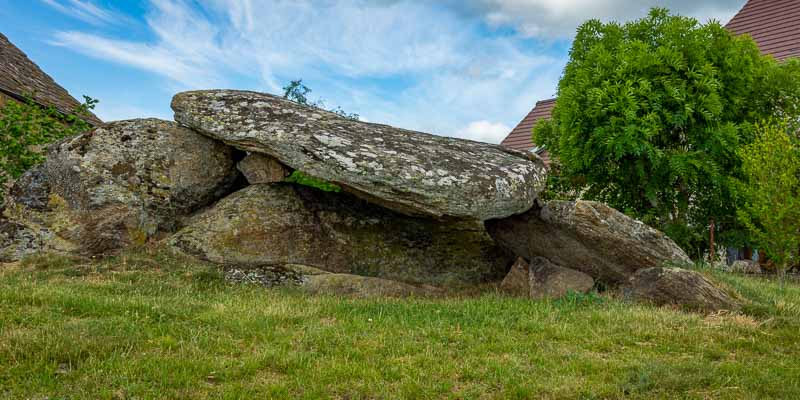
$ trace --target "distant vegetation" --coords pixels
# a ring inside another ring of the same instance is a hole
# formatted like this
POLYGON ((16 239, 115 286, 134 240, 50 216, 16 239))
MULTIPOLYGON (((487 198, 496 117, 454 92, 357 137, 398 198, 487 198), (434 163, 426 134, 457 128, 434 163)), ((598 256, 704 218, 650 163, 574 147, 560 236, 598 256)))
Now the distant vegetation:
POLYGON ((744 198, 737 195, 735 182, 743 178, 741 149, 754 141, 758 122, 774 117, 792 121, 789 132, 796 132, 800 105, 800 62, 790 61, 782 64, 761 55, 754 41, 746 36, 735 37, 717 22, 699 24, 695 19, 672 15, 666 9, 653 9, 646 18, 621 25, 593 20, 580 26, 570 54, 570 59, 558 88, 558 99, 551 121, 542 122, 534 129, 534 141, 549 150, 557 165, 549 180, 550 196, 588 199, 602 201, 667 233, 694 257, 700 257, 709 247, 709 227, 714 226, 721 245, 740 246, 756 244, 736 212, 744 198))
POLYGON ((48 144, 63 138, 90 130, 92 126, 80 118, 94 108, 98 101, 84 95, 85 102, 67 116, 52 107, 44 108, 30 100, 25 103, 8 101, 0 111, 0 205, 2 201, 6 186, 28 169, 44 161, 44 153, 48 144))

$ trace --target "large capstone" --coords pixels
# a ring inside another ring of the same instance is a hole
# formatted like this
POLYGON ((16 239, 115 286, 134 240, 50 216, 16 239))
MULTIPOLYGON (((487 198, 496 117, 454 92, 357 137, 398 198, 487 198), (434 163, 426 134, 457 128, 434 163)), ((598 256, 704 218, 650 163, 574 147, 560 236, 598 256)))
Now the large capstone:
POLYGON ((185 253, 219 264, 258 267, 266 265, 280 265, 300 264, 335 273, 363 275, 407 282, 449 286, 468 285, 500 279, 514 260, 491 240, 481 224, 473 221, 444 221, 408 216, 365 202, 346 193, 332 193, 287 183, 249 186, 225 198, 201 214, 169 240, 171 244, 185 253))
POLYGON ((272 156, 284 164, 309 176, 334 183, 357 196, 405 214, 482 220, 505 217, 529 210, 545 182, 545 167, 541 160, 533 155, 506 149, 501 146, 439 136, 395 128, 390 126, 354 121, 320 109, 301 105, 272 95, 244 91, 214 90, 179 93, 173 98, 172 105, 176 121, 240 149, 272 156))
POLYGON ((639 269, 670 264, 683 264, 691 262, 685 252, 666 235, 602 203, 586 201, 569 202, 563 201, 551 201, 542 206, 536 206, 527 212, 510 218, 487 221, 486 226, 489 233, 500 244, 517 255, 528 259, 543 257, 560 266, 584 272, 600 282, 614 284, 623 283, 639 269))
POLYGON ((50 147, 45 163, 25 173, 11 189, 5 213, 7 219, 5 232, 16 231, 14 235, 5 233, 6 254, 17 257, 40 250, 66 251, 89 255, 104 254, 164 232, 176 231, 184 218, 228 193, 239 175, 235 168, 232 148, 174 123, 155 119, 144 119, 114 122, 91 131, 59 142, 50 147))

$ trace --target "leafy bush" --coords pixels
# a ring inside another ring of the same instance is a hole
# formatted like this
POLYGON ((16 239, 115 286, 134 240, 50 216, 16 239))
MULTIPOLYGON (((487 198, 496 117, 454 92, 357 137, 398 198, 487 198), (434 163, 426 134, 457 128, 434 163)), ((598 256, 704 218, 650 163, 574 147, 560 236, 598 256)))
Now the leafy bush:
POLYGON ((746 36, 735 37, 717 22, 699 24, 695 19, 672 15, 666 9, 653 9, 646 18, 621 25, 591 20, 580 27, 570 53, 570 59, 558 88, 558 99, 551 121, 541 123, 534 129, 534 142, 546 147, 559 165, 549 188, 573 196, 602 201, 667 233, 695 257, 704 249, 711 220, 718 229, 718 239, 725 244, 741 245, 743 228, 736 217, 735 197, 730 182, 741 174, 739 148, 752 142, 754 123, 770 115, 795 116, 800 112, 800 66, 797 62, 781 64, 761 55, 754 41, 746 36))
POLYGON ((738 182, 739 193, 743 201, 743 205, 738 211, 738 217, 751 233, 755 244, 767 254, 776 265, 781 273, 785 271, 791 260, 796 260, 800 246, 800 178, 800 148, 794 135, 796 130, 788 127, 786 123, 767 123, 757 127, 755 141, 739 150, 745 180, 738 182))
POLYGON ((8 101, 0 111, 0 190, 0 203, 2 203, 3 195, 8 184, 28 169, 44 161, 44 153, 48 144, 63 138, 84 132, 91 129, 91 125, 80 118, 86 114, 97 105, 97 100, 84 96, 85 102, 70 114, 64 115, 52 107, 44 108, 30 100, 24 103, 8 101))

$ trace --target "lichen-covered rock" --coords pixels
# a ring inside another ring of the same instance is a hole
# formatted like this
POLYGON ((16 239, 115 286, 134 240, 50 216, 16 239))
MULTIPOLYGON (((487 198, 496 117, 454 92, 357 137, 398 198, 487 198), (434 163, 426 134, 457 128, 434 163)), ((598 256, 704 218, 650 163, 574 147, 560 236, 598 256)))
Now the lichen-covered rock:
POLYGON ((14 182, 10 190, 9 194, 16 204, 30 209, 39 211, 46 210, 48 205, 50 192, 50 186, 42 167, 36 167, 27 171, 14 182))
POLYGON ((529 210, 545 182, 545 166, 538 157, 507 149, 500 146, 415 132, 382 125, 349 120, 330 112, 302 105, 274 96, 252 92, 215 90, 180 93, 173 98, 172 105, 176 121, 243 150, 270 155, 288 166, 312 177, 331 182, 360 197, 405 214, 484 220, 505 217, 529 210))
POLYGON ((37 251, 43 247, 43 236, 21 224, 0 217, 0 263, 8 263, 20 260, 23 256, 37 251))
POLYGON ((730 272, 738 273, 751 274, 758 274, 762 273, 759 263, 751 260, 737 260, 732 263, 729 269, 730 272))
POLYGON ((594 287, 594 280, 588 275, 579 271, 558 266, 543 258, 535 257, 528 264, 524 259, 519 258, 501 284, 501 290, 511 295, 529 297, 533 299, 556 299, 564 296, 571 292, 578 293, 587 293, 594 287))
POLYGON ((489 233, 497 242, 517 255, 529 259, 539 256, 547 259, 560 266, 581 271, 602 282, 612 284, 623 283, 639 269, 660 266, 665 263, 683 264, 691 262, 685 252, 664 234, 601 203, 586 201, 569 202, 561 201, 550 201, 542 207, 537 205, 526 213, 503 219, 486 221, 486 226, 489 233))
POLYGON ((250 185, 280 182, 290 175, 290 170, 274 158, 266 155, 255 153, 251 153, 237 164, 237 168, 245 177, 250 185))
POLYGON ((256 284, 267 287, 299 285, 305 282, 305 274, 289 266, 266 265, 264 266, 242 268, 237 266, 224 266, 224 273, 225 280, 233 283, 256 284))
MULTIPOLYGON (((37 243, 35 250, 69 251, 89 255, 103 254, 146 239, 159 233, 174 231, 181 225, 181 220, 196 210, 209 204, 228 192, 239 175, 235 168, 231 148, 174 123, 153 119, 142 119, 109 123, 90 132, 66 139, 51 146, 45 163, 27 172, 12 188, 4 214, 8 220, 20 227, 19 232, 35 236, 35 240, 22 239, 23 243, 37 243)), ((5 252, 22 255, 31 251, 19 251, 24 245, 5 252)), ((21 239, 17 238, 12 242, 19 244, 21 239)))
POLYGON ((320 274, 307 276, 301 286, 306 292, 315 295, 319 294, 359 298, 384 297, 433 297, 438 293, 431 289, 414 286, 400 282, 386 279, 348 274, 320 274))
POLYGON ((288 183, 249 186, 223 199, 201 214, 169 240, 172 246, 186 253, 218 264, 248 266, 300 264, 331 272, 372 276, 408 282, 450 286, 466 285, 499 279, 513 259, 493 242, 479 223, 462 221, 450 222, 406 216, 363 201, 346 193, 330 193, 288 183))
POLYGON ((623 289, 624 294, 634 300, 659 305, 673 305, 697 311, 712 312, 722 310, 737 310, 742 306, 733 296, 697 272, 683 269, 654 267, 637 271, 623 289))

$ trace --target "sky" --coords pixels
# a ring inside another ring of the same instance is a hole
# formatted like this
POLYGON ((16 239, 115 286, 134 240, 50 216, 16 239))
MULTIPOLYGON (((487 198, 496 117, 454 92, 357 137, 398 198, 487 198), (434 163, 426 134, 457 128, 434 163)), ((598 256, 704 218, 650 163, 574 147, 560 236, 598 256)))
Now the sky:
POLYGON ((653 5, 706 21, 713 19, 725 23, 739 10, 746 0, 269 0, 0 0, 0 31, 78 99, 84 94, 100 100, 95 113, 105 121, 146 117, 173 119, 169 104, 173 94, 184 90, 223 88, 250 90, 279 94, 290 80, 300 79, 313 90, 310 98, 361 116, 362 120, 455 137, 497 143, 528 113, 536 101, 553 97, 577 27, 585 20, 622 21, 643 17, 653 5))

